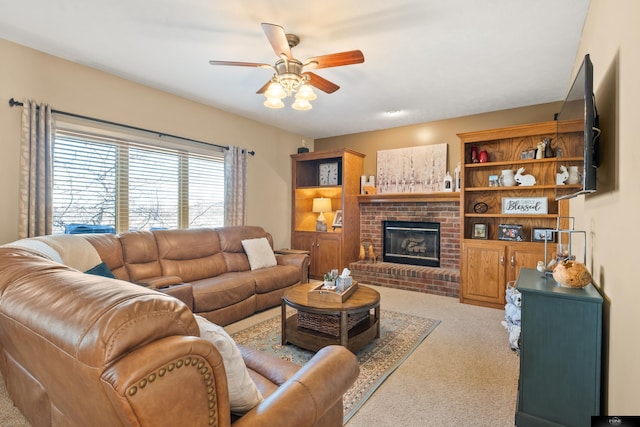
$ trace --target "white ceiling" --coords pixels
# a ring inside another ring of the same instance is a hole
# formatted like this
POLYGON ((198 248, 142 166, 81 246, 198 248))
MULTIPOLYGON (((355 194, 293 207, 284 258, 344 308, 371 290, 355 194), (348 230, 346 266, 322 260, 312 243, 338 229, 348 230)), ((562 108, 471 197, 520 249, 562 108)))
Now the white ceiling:
POLYGON ((261 0, 213 1, 209 0, 0 0, 0 37, 66 59, 246 117, 313 138, 333 136, 387 128, 562 100, 568 89, 589 0, 261 0), (262 68, 209 66, 210 59, 274 64, 277 58, 260 27, 262 22, 279 24, 302 40, 292 53, 299 59, 360 48, 365 55, 365 63, 313 71, 342 88, 331 95, 319 91, 311 111, 294 111, 289 106, 275 111, 262 106, 264 96, 254 93, 269 80, 273 72, 262 68))

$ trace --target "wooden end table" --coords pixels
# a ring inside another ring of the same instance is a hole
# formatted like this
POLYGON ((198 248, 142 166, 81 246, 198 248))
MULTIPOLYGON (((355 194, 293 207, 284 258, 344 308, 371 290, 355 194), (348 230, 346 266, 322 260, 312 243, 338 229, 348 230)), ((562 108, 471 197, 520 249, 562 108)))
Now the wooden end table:
POLYGON ((282 314, 282 344, 291 343, 308 350, 316 351, 328 345, 341 345, 355 353, 380 336, 380 294, 374 289, 358 284, 358 288, 345 302, 328 302, 324 303, 307 301, 308 292, 317 286, 318 282, 296 285, 284 293, 281 306, 282 314), (327 316, 327 321, 339 322, 338 336, 316 330, 298 326, 298 317, 299 313, 308 313, 314 315, 327 316), (369 315, 349 329, 348 324, 349 316, 361 314, 365 312, 369 315), (286 310, 287 306, 294 308, 298 311, 287 318, 286 310))

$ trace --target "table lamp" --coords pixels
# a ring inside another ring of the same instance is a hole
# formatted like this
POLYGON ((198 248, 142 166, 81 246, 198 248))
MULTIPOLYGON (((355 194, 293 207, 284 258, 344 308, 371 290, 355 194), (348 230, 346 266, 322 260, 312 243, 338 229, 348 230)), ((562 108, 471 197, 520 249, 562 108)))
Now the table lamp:
POLYGON ((331 205, 331 199, 327 198, 313 198, 312 212, 319 213, 316 223, 316 231, 327 231, 327 224, 323 214, 324 212, 328 212, 332 210, 331 205))

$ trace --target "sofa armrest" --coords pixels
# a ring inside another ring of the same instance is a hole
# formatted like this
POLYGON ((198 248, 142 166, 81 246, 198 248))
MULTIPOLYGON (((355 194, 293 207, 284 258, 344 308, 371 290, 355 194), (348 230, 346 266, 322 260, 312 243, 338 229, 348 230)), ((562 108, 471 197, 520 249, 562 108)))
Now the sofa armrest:
POLYGON ((123 418, 123 425, 151 426, 170 425, 205 426, 211 425, 211 417, 216 418, 213 425, 229 426, 231 421, 227 381, 222 357, 211 343, 198 337, 188 336, 170 336, 150 343, 129 353, 106 369, 100 376, 106 393, 123 418))
POLYGON ((174 285, 179 284, 184 282, 180 277, 176 276, 155 276, 157 277, 152 277, 144 279, 139 280, 135 283, 139 284, 156 289, 165 288, 174 285))
POLYGON ((167 287, 155 289, 159 292, 172 296, 177 299, 181 301, 191 310, 193 310, 193 300, 194 302, 192 285, 189 283, 179 283, 181 284, 172 285, 167 287))
POLYGON ((301 274, 300 279, 300 283, 308 283, 309 279, 309 273, 310 257, 307 253, 285 254, 276 254, 276 258, 278 265, 290 265, 299 266, 301 274))
POLYGON ((241 353, 246 366, 249 369, 259 373, 262 376, 275 385, 280 386, 293 376, 302 366, 285 359, 276 358, 272 354, 256 349, 250 348, 240 344, 236 344, 241 353))
POLYGON ((302 367, 285 382, 271 395, 234 423, 234 426, 270 427, 276 425, 280 427, 298 427, 313 426, 329 411, 338 403, 342 408, 342 399, 343 395, 355 381, 359 374, 359 366, 355 355, 343 346, 326 346, 316 353, 311 360, 302 367))

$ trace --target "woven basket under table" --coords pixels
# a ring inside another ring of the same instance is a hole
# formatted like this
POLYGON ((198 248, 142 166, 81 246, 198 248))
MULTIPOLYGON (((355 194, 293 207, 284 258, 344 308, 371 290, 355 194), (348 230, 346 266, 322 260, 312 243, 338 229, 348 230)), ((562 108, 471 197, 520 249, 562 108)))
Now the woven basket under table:
MULTIPOLYGON (((340 324, 340 316, 336 314, 319 314, 303 312, 299 311, 297 319, 298 321, 298 326, 337 337, 339 336, 340 324)), ((369 317, 369 311, 359 313, 349 314, 347 320, 347 327, 349 331, 358 324, 369 317)))

